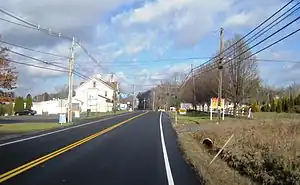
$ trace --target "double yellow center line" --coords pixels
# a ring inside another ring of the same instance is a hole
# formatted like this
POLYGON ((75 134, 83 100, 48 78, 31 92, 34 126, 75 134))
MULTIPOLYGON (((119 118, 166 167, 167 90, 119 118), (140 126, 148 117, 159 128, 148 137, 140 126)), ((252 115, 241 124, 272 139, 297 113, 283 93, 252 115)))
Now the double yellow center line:
POLYGON ((89 141, 112 130, 132 120, 144 115, 149 112, 146 112, 130 118, 117 124, 103 130, 85 138, 67 146, 48 154, 44 156, 34 160, 16 168, 5 173, 0 175, 0 183, 5 181, 15 176, 32 168, 53 158, 72 149, 89 141))

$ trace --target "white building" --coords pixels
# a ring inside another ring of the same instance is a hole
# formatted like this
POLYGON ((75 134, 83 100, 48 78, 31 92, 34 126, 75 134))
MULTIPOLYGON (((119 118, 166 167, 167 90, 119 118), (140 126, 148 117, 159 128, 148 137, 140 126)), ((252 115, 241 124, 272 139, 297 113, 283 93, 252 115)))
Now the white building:
MULTIPOLYGON (((88 108, 92 112, 103 112, 112 111, 113 104, 112 102, 114 94, 115 88, 118 92, 118 86, 117 82, 109 81, 111 82, 106 82, 102 79, 100 75, 98 75, 93 77, 87 81, 80 84, 80 86, 75 89, 75 96, 72 97, 72 103, 73 111, 83 112, 87 112, 88 108)), ((66 113, 67 111, 68 99, 52 99, 54 100, 39 102, 33 102, 33 106, 32 109, 37 111, 37 114, 53 114, 66 113)))
POLYGON ((82 102, 81 103, 80 107, 82 112, 86 112, 89 108, 92 112, 103 112, 112 111, 113 102, 112 104, 112 102, 114 94, 114 88, 118 89, 118 86, 116 82, 106 82, 102 80, 100 75, 98 75, 87 81, 83 83, 78 87, 75 90, 75 96, 72 98, 76 101, 82 102))

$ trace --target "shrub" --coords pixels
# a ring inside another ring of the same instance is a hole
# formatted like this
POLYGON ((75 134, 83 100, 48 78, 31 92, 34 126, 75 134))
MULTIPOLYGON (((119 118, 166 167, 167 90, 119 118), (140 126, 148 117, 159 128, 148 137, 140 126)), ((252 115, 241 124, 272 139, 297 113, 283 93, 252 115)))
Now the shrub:
POLYGON ((276 107, 276 111, 277 113, 281 113, 282 111, 282 101, 280 100, 279 99, 276 107))
POLYGON ((18 99, 17 97, 15 101, 14 112, 19 112, 24 110, 24 101, 23 97, 18 97, 18 99))
POLYGON ((13 104, 0 104, 0 116, 4 116, 5 114, 12 115, 13 111, 13 104))
POLYGON ((276 110, 276 104, 274 98, 271 102, 270 112, 271 110, 271 112, 275 112, 276 110))
POLYGON ((266 104, 262 106, 261 109, 262 112, 270 112, 270 108, 269 104, 266 104))
POLYGON ((252 103, 251 107, 250 105, 252 112, 259 112, 260 111, 260 107, 258 103, 255 101, 256 102, 252 103))
POLYGON ((292 108, 293 112, 298 113, 300 113, 300 105, 296 105, 292 108))

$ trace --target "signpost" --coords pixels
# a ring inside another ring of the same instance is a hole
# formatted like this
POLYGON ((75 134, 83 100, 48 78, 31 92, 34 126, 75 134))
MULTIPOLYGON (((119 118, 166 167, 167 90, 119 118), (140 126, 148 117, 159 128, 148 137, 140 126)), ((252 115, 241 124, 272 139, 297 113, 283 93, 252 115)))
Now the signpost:
POLYGON ((219 108, 219 105, 218 98, 213 97, 212 99, 211 97, 210 110, 210 120, 212 120, 212 113, 214 109, 221 110, 219 111, 223 110, 222 113, 223 113, 222 118, 222 120, 224 120, 225 114, 225 99, 221 99, 221 103, 219 108))

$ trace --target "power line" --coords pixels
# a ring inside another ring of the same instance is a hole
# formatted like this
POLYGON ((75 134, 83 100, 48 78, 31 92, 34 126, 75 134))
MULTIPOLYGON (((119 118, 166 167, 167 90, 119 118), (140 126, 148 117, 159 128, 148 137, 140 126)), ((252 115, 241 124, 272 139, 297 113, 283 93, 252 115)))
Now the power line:
POLYGON ((59 32, 54 31, 51 29, 47 29, 40 26, 40 24, 35 24, 28 21, 5 10, 1 8, 0 7, 0 12, 1 12, 8 16, 13 18, 23 23, 25 24, 22 24, 18 23, 2 18, 0 18, 0 20, 2 20, 16 25, 31 29, 42 32, 43 33, 47 34, 47 35, 56 37, 65 39, 70 41, 74 38, 65 35, 59 32))
MULTIPOLYGON (((299 9, 299 7, 294 10, 292 9, 296 8, 300 3, 295 4, 295 5, 280 16, 278 17, 270 23, 257 33, 248 39, 247 39, 243 45, 249 44, 249 42, 247 41, 251 40, 250 43, 255 40, 268 31, 272 28, 277 25, 284 20, 290 16, 294 13, 299 9), (293 11, 287 15, 286 14, 292 10, 293 11), (280 20, 278 19, 284 16, 286 16, 280 20), (269 27, 269 29, 265 30, 265 29, 269 27), (276 20, 279 20, 277 23, 274 22, 278 21, 276 20), (276 24, 272 25, 274 23, 275 23, 276 24), (266 30, 263 32, 261 31, 266 30)), ((245 38, 256 30, 268 21, 285 8, 291 3, 295 0, 289 1, 286 5, 281 8, 270 17, 267 19, 253 30, 251 31, 233 44, 231 45, 222 52, 223 53, 234 46, 235 45, 242 41, 245 38)), ((257 43, 253 46, 247 49, 243 54, 255 47, 257 46, 268 39, 284 29, 289 26, 293 23, 299 19, 299 17, 298 17, 286 25, 270 35, 268 37, 257 43)), ((213 57, 212 59, 202 64, 195 68, 202 68, 216 57, 213 57)), ((230 55, 232 51, 228 53, 227 52, 227 57, 224 58, 227 58, 229 54, 230 55)), ((188 76, 187 76, 184 81, 188 80, 188 76)), ((183 85, 185 84, 184 82, 183 85)))
POLYGON ((174 61, 189 60, 195 60, 208 59, 212 57, 207 57, 197 56, 195 57, 191 57, 175 58, 165 58, 161 59, 145 60, 117 60, 113 62, 117 62, 124 63, 130 62, 132 63, 135 62, 142 62, 140 63, 145 62, 145 63, 158 62, 170 62, 174 61))
POLYGON ((42 69, 50 70, 60 72, 68 72, 67 70, 55 69, 42 66, 40 66, 28 63, 20 62, 14 61, 16 60, 8 59, 0 57, 0 59, 5 60, 9 62, 23 65, 27 66, 34 67, 42 69))
POLYGON ((45 52, 38 50, 30 48, 16 44, 10 43, 6 41, 0 40, 0 42, 5 44, 20 48, 31 51, 36 52, 47 55, 55 56, 57 57, 64 58, 68 59, 70 57, 66 56, 65 56, 53 53, 45 52))
MULTIPOLYGON (((228 47, 224 50, 223 51, 223 52, 218 54, 217 56, 213 57, 209 60, 203 63, 196 67, 195 68, 195 69, 199 69, 204 67, 219 56, 230 49, 231 48, 236 45, 244 39, 250 35, 270 20, 280 12, 293 2, 295 0, 291 0, 278 10, 257 26, 249 32, 234 43, 228 47)), ((190 75, 190 73, 189 73, 184 80, 182 85, 180 86, 183 86, 188 79, 190 75)), ((294 8, 297 4, 294 6, 289 10, 287 12, 294 8)), ((250 37, 253 38, 254 36, 250 37)), ((279 19, 278 17, 277 20, 279 19)), ((271 23, 272 24, 274 21, 271 23)), ((270 24, 267 26, 268 27, 270 24)), ((264 29, 267 27, 263 28, 264 29)), ((256 33, 255 36, 257 35, 256 33)), ((258 38, 257 36, 256 39, 258 38)))
MULTIPOLYGON (((279 39, 272 43, 259 50, 243 59, 244 61, 261 52, 275 45, 292 36, 300 31, 300 28, 296 30, 279 39)), ((206 70, 201 72, 201 73, 208 72, 212 70, 217 68, 219 66, 213 65, 208 67, 212 67, 207 69, 206 70)), ((290 61, 281 61, 284 62, 298 63, 300 62, 290 61)), ((229 60, 223 63, 225 64, 229 63, 229 62, 234 59, 230 59, 232 60, 229 60)), ((274 61, 272 60, 260 60, 263 61, 274 61)), ((200 76, 198 75, 200 74, 196 75, 196 76, 200 76)))
POLYGON ((223 52, 218 54, 217 56, 213 57, 209 60, 203 64, 200 65, 200 67, 201 67, 212 61, 228 50, 237 44, 250 35, 258 29, 263 25, 270 20, 280 12, 293 2, 295 0, 291 0, 282 7, 270 16, 265 20, 262 22, 257 26, 241 38, 233 44, 224 50, 223 51, 223 52))
MULTIPOLYGON (((248 39, 246 41, 242 43, 240 47, 244 48, 245 47, 260 37, 258 38, 289 17, 289 16, 291 16, 292 14, 295 13, 296 11, 300 9, 300 6, 298 6, 300 3, 299 1, 298 3, 285 12, 281 16, 278 17, 259 31, 254 35, 248 39), (295 9, 295 10, 293 10, 294 8, 298 6, 298 8, 295 9), (286 15, 288 12, 290 12, 288 15, 286 15), (292 12, 289 11, 293 10, 292 12), (280 19, 281 17, 282 19, 280 19)), ((296 18, 295 20, 289 23, 287 26, 288 26, 298 20, 298 18, 296 18)), ((232 50, 228 53, 226 55, 228 56, 232 54, 232 52, 234 52, 234 50, 232 50)), ((252 46, 251 48, 248 49, 248 52, 252 48, 256 47, 256 45, 252 46)), ((281 30, 278 30, 279 33, 281 30)), ((282 28, 285 29, 285 27, 282 28)), ((227 58, 226 56, 225 58, 227 58)))
POLYGON ((1 12, 11 17, 12 17, 17 20, 24 23, 29 25, 35 27, 35 25, 29 22, 22 19, 23 18, 18 17, 7 11, 1 8, 0 7, 0 12, 1 12))
MULTIPOLYGON (((21 56, 28 58, 32 60, 33 60, 49 65, 63 69, 68 71, 69 69, 68 67, 55 64, 56 63, 51 63, 37 58, 27 55, 14 51, 10 49, 7 49, 7 51, 15 54, 21 56)), ((74 70, 74 74, 75 74, 80 77, 86 79, 92 79, 88 77, 74 70)), ((7 48, 0 47, 0 48, 5 49, 7 48)))
MULTIPOLYGON (((225 63, 228 62, 227 63, 239 57, 252 49, 257 46, 264 42, 275 35, 288 27, 295 22, 300 19, 300 16, 296 18, 276 31, 271 34, 262 40, 246 50, 246 51, 243 52, 237 56, 235 56, 235 57, 225 62, 225 63)), ((257 52, 254 53, 249 56, 252 56, 256 54, 257 52)), ((293 33, 292 35, 296 33, 292 32, 293 33)), ((270 47, 274 45, 274 44, 270 46, 270 47)), ((264 50, 260 50, 258 51, 262 51, 264 50)))
MULTIPOLYGON (((124 79, 122 80, 126 82, 125 79, 123 78, 118 77, 115 73, 111 72, 110 71, 110 70, 99 63, 93 56, 94 55, 91 55, 88 51, 81 43, 77 42, 77 44, 84 52, 85 53, 87 54, 90 59, 100 67, 107 70, 109 72, 107 73, 112 73, 117 77, 120 79, 124 79)), ((132 84, 128 82, 127 82, 128 84, 132 84)))
POLYGON ((278 60, 264 59, 256 59, 257 62, 265 62, 280 63, 291 63, 300 64, 300 61, 294 61, 282 60, 278 60))

